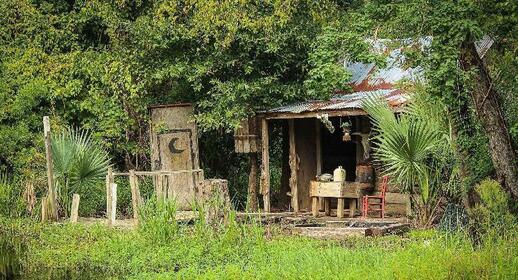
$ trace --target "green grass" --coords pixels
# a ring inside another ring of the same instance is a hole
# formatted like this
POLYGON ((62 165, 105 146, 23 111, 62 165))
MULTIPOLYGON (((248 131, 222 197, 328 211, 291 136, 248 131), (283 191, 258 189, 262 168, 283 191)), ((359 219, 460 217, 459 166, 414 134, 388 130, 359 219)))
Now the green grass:
POLYGON ((268 239, 263 237, 264 229, 258 226, 233 224, 216 230, 201 227, 181 227, 175 235, 164 240, 153 238, 153 233, 141 230, 129 231, 109 229, 101 225, 92 226, 76 225, 43 225, 24 220, 0 220, 0 236, 9 236, 24 244, 24 253, 20 254, 23 278, 34 279, 259 279, 518 279, 518 243, 516 238, 506 241, 500 240, 479 248, 474 248, 465 236, 448 236, 432 231, 414 231, 403 237, 357 238, 331 242, 312 240, 298 237, 278 235, 268 239))

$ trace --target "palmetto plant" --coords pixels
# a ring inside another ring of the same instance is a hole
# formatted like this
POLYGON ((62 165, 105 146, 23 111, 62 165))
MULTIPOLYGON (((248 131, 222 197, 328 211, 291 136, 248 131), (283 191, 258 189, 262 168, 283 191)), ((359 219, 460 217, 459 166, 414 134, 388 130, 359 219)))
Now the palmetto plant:
POLYGON ((70 128, 52 137, 52 156, 58 195, 61 207, 68 213, 69 201, 73 193, 81 193, 81 190, 94 184, 103 179, 110 164, 108 153, 104 150, 98 142, 94 141, 88 131, 74 128, 70 128))
POLYGON ((428 225, 432 222, 438 199, 438 192, 442 185, 444 167, 445 163, 442 154, 443 149, 448 150, 449 140, 447 128, 440 114, 434 114, 440 112, 441 108, 432 108, 433 104, 422 104, 416 102, 408 106, 405 111, 397 115, 392 110, 386 102, 371 96, 363 103, 363 107, 372 119, 375 135, 372 140, 378 144, 374 151, 374 157, 382 166, 384 173, 390 176, 392 182, 402 187, 404 191, 413 194, 418 193, 421 197, 414 202, 417 217, 421 225, 428 225), (423 108, 424 105, 431 108, 423 108))

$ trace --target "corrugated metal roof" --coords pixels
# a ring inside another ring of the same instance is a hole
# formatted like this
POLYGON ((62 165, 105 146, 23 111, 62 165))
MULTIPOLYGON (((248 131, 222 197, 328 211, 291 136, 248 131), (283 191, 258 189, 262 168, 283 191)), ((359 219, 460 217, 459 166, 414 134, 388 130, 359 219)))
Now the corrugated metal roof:
POLYGON ((297 103, 272 109, 267 112, 272 113, 292 113, 296 114, 306 112, 333 110, 356 109, 361 109, 361 103, 367 96, 382 97, 386 99, 392 107, 397 107, 403 104, 408 100, 408 96, 398 89, 381 89, 379 90, 355 92, 350 94, 339 94, 335 95, 329 100, 316 100, 297 103))

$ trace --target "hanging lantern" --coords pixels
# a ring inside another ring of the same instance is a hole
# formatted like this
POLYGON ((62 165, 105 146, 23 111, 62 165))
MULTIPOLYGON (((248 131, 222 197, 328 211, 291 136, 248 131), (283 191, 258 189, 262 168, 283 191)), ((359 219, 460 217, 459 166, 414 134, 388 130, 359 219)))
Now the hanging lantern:
POLYGON ((351 130, 351 124, 348 122, 344 122, 341 126, 343 130, 343 135, 342 140, 345 142, 351 141, 351 134, 350 136, 351 130))

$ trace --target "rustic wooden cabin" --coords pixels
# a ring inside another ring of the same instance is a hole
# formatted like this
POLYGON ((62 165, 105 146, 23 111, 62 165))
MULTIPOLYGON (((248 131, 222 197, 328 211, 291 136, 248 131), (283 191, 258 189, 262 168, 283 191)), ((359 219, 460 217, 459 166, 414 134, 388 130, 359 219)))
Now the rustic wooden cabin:
MULTIPOLYGON (((401 109, 409 99, 410 93, 397 88, 396 84, 403 81, 415 82, 420 76, 421 68, 403 68, 404 61, 400 49, 390 50, 379 43, 380 51, 387 53, 387 68, 378 69, 374 64, 352 63, 344 64, 352 74, 352 79, 348 82, 352 89, 350 93, 338 92, 328 100, 321 100, 301 102, 261 112, 256 116, 260 125, 257 134, 260 134, 261 174, 260 187, 264 203, 264 211, 268 212, 280 209, 289 209, 295 212, 312 211, 314 201, 312 197, 312 183, 319 174, 331 173, 340 165, 346 170, 346 184, 361 196, 376 192, 379 168, 372 164, 370 135, 372 128, 371 121, 362 107, 362 100, 371 96, 385 99, 395 112, 401 109), (290 180, 281 180, 281 191, 276 192, 272 198, 271 185, 269 146, 270 138, 269 133, 273 125, 287 126, 284 149, 288 149, 287 153, 288 168, 282 168, 282 177, 290 180)), ((387 195, 387 203, 392 204, 392 213, 407 214, 409 205, 408 196, 397 193, 397 189, 393 185, 387 195)), ((352 216, 360 198, 349 204, 352 216)))

